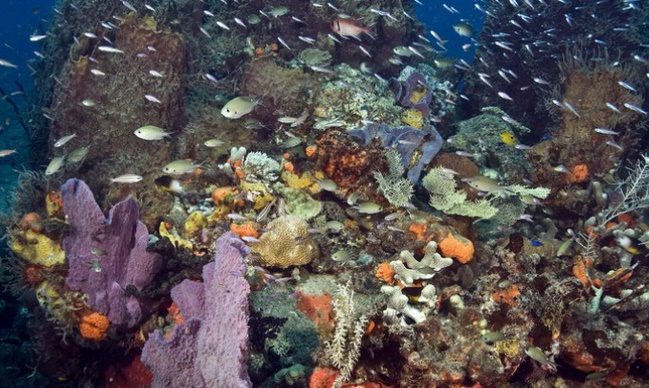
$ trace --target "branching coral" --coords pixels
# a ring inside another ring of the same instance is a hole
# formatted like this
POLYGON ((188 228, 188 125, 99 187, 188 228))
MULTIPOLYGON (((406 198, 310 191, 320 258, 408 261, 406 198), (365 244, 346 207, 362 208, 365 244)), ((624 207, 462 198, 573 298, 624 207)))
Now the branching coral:
POLYGON ((439 271, 453 264, 453 259, 446 257, 442 257, 437 251, 437 242, 431 241, 426 245, 424 257, 420 261, 416 260, 413 254, 409 251, 405 250, 400 253, 400 260, 390 261, 390 265, 396 274, 395 279, 399 280, 405 285, 412 285, 415 280, 426 279, 431 279, 439 271))
POLYGON ((385 176, 379 171, 375 171, 373 175, 379 186, 379 190, 388 201, 391 204, 397 207, 401 207, 405 206, 412 196, 414 188, 410 180, 403 178, 403 174, 405 170, 401 162, 399 153, 395 150, 388 150, 386 153, 389 169, 389 175, 385 176))
POLYGON ((456 189, 456 185, 453 174, 439 167, 430 170, 423 179, 422 184, 430 194, 430 205, 439 210, 445 213, 471 217, 477 217, 485 219, 493 217, 498 210, 487 199, 480 199, 473 201, 468 200, 466 192, 456 189))

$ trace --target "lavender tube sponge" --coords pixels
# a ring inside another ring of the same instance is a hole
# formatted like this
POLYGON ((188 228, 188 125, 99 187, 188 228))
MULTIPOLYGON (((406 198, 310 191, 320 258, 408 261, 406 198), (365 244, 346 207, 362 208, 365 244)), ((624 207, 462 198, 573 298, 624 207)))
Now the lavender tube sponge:
POLYGON ((245 269, 244 257, 250 251, 233 233, 229 232, 219 237, 216 243, 215 259, 203 267, 203 283, 185 280, 172 289, 171 296, 181 312, 184 322, 174 328, 170 338, 166 339, 161 332, 156 331, 150 335, 143 349, 141 359, 153 372, 153 387, 215 387, 246 388, 252 386, 247 370, 248 313, 248 297, 250 286, 244 277, 245 269))
POLYGON ((149 285, 160 268, 161 264, 161 256, 146 251, 148 235, 147 227, 138 220, 139 212, 135 201, 130 197, 116 204, 109 212, 108 218, 105 217, 88 186, 80 179, 69 179, 61 188, 63 206, 72 232, 62 241, 68 263, 69 271, 66 281, 69 287, 87 294, 89 307, 106 316, 112 324, 119 326, 133 327, 140 323, 145 314, 146 304, 138 295, 143 289, 149 285))

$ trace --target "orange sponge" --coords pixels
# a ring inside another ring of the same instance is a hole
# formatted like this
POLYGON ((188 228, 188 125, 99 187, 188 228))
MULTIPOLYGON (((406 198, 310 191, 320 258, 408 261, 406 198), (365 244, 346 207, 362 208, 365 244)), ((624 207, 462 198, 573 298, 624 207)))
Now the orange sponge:
POLYGON ((80 321, 79 324, 79 328, 81 336, 90 340, 99 341, 105 338, 107 330, 110 324, 110 323, 107 317, 101 314, 88 309, 80 311, 79 317, 80 321))
POLYGON ((450 233, 442 241, 438 243, 438 247, 443 256, 455 258, 461 263, 465 264, 471 260, 474 254, 474 245, 470 240, 462 236, 456 236, 450 233))

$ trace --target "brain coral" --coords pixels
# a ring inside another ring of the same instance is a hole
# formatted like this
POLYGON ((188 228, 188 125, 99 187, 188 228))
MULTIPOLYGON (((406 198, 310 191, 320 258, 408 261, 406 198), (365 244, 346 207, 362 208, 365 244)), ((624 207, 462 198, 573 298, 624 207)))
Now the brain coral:
POLYGON ((251 245, 252 252, 260 255, 260 264, 264 266, 271 266, 285 268, 292 266, 308 264, 319 255, 319 250, 317 245, 308 232, 308 224, 302 219, 296 216, 289 215, 279 217, 268 224, 269 231, 265 233, 260 237, 259 242, 251 245))

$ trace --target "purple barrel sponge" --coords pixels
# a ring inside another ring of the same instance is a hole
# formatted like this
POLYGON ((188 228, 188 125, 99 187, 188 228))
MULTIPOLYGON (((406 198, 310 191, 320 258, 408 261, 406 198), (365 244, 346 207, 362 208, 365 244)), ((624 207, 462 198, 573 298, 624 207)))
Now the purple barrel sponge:
POLYGON ((148 231, 145 225, 139 221, 139 212, 136 203, 130 196, 110 209, 108 218, 106 218, 88 186, 80 179, 70 179, 61 186, 62 201, 71 232, 63 241, 63 247, 68 261, 69 271, 66 281, 70 288, 88 294, 88 307, 106 316, 112 324, 119 326, 133 327, 140 323, 145 314, 146 304, 139 296, 139 292, 149 285, 161 266, 161 257, 154 253, 147 252, 148 231))
POLYGON ((361 139, 367 146, 373 138, 378 138, 381 142, 383 147, 397 150, 401 156, 402 165, 407 169, 407 177, 414 185, 418 180, 423 170, 439 152, 442 146, 443 140, 441 136, 432 125, 426 125, 421 129, 417 129, 409 126, 395 127, 391 127, 383 123, 378 124, 370 124, 364 128, 356 129, 349 131, 350 135, 361 139), (412 160, 415 155, 420 156, 416 161, 412 160))
POLYGON ((244 258, 249 252, 249 248, 230 231, 218 237, 214 260, 203 267, 203 282, 198 282, 186 279, 172 289, 171 296, 181 312, 184 322, 174 327, 170 338, 166 339, 160 331, 152 332, 143 348, 141 360, 153 371, 152 387, 214 387, 247 388, 252 386, 247 370, 248 312, 248 298, 250 287, 244 276, 246 266, 244 258))
POLYGON ((395 78, 390 78, 388 84, 395 95, 395 99, 398 105, 406 108, 415 109, 421 112, 424 117, 428 117, 430 113, 429 105, 432 101, 432 91, 425 78, 421 73, 414 72, 405 81, 401 81, 395 78))

